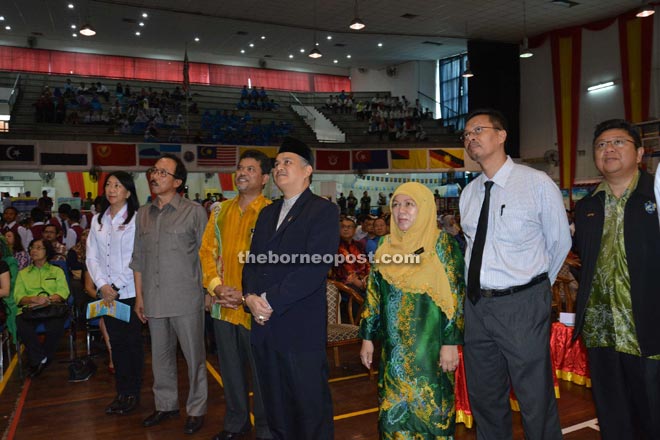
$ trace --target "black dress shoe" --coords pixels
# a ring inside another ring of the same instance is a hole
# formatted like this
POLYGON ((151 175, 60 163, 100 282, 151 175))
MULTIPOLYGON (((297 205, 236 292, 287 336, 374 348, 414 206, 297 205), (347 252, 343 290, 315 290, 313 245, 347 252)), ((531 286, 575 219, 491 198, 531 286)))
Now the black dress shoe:
POLYGON ((139 397, 134 395, 126 395, 123 399, 120 406, 116 411, 116 414, 124 415, 129 413, 135 410, 139 403, 139 397))
POLYGON ((241 430, 240 432, 233 432, 224 430, 219 433, 215 436, 214 436, 212 440, 237 440, 243 438, 246 434, 250 433, 252 427, 249 421, 241 430))
POLYGON ((203 426, 204 420, 204 415, 200 416, 188 416, 186 422, 184 426, 184 434, 192 434, 198 431, 203 426))
POLYGON ((105 412, 105 413, 109 415, 117 413, 121 406, 122 406, 125 396, 123 395, 117 395, 113 401, 106 407, 105 412))
POLYGON ((156 410, 150 415, 144 419, 143 424, 144 427, 149 427, 154 426, 159 424, 163 421, 170 418, 177 417, 179 414, 179 410, 165 411, 160 411, 156 410))

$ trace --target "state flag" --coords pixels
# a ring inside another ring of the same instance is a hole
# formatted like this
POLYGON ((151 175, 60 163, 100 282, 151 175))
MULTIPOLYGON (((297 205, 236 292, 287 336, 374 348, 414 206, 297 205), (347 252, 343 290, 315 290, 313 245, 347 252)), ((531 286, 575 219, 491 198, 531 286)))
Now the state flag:
POLYGON ((427 169, 427 149, 422 149, 420 150, 390 150, 390 154, 392 166, 393 169, 427 169))
POLYGON ((96 166, 136 166, 136 144, 97 143, 92 143, 92 148, 93 164, 96 166))
POLYGON ((430 156, 430 168, 435 169, 462 168, 465 166, 464 157, 464 149, 458 148, 445 148, 443 149, 435 149, 429 150, 430 156))
POLYGON ((58 141, 39 141, 40 165, 80 166, 83 167, 88 167, 88 143, 82 142, 58 141))
POLYGON ((268 157, 272 159, 275 159, 277 155, 278 149, 280 148, 276 147, 251 146, 247 147, 240 147, 239 150, 239 157, 246 151, 251 150, 255 150, 260 151, 266 155, 268 157))
POLYGON ((0 146, 0 161, 5 162, 35 162, 35 149, 34 145, 29 145, 5 144, 0 146))
POLYGON ((181 145, 171 144, 163 144, 159 145, 153 144, 138 144, 138 166, 153 166, 163 154, 172 154, 181 158, 181 145))
POLYGON ((378 169, 389 169, 388 150, 358 150, 352 152, 352 168, 355 170, 378 169))
POLYGON ((198 165, 203 166, 235 167, 237 163, 237 148, 234 146, 198 146, 197 149, 198 165))
POLYGON ((320 171, 350 171, 350 151, 344 150, 322 150, 316 149, 316 169, 320 171))

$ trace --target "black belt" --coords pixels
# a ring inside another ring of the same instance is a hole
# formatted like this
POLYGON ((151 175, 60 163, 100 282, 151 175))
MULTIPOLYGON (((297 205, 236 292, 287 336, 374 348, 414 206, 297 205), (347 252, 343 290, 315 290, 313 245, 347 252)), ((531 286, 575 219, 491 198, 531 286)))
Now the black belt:
POLYGON ((516 293, 534 286, 548 279, 548 273, 543 273, 533 278, 529 283, 524 285, 516 286, 504 289, 480 289, 480 293, 482 297, 490 298, 491 297, 500 297, 505 296, 516 293))

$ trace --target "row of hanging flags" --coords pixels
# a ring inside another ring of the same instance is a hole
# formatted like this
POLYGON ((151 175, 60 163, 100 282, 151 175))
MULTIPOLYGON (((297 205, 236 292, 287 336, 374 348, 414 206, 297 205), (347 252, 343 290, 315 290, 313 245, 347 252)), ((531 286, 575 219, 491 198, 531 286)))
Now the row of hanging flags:
MULTIPOLYGON (((39 141, 34 144, 0 144, 0 165, 5 166, 17 165, 23 168, 30 165, 45 167, 54 165, 80 167, 150 167, 164 154, 171 154, 181 157, 186 164, 193 169, 209 167, 220 168, 235 168, 242 153, 249 149, 258 149, 273 159, 277 154, 278 147, 177 144, 157 144, 91 143, 56 141, 39 141), (88 163, 91 151, 91 162, 88 163)), ((478 171, 478 165, 469 159, 462 148, 450 148, 433 147, 421 149, 316 149, 315 170, 321 172, 334 172, 408 170, 412 171, 464 169, 470 171, 478 171)))
POLYGON ((572 187, 575 180, 575 169, 579 120, 582 49, 582 30, 600 31, 618 22, 619 43, 624 101, 625 117, 628 121, 635 123, 647 121, 649 117, 650 92, 653 50, 653 18, 639 18, 635 16, 637 9, 619 16, 584 25, 557 30, 530 40, 530 47, 539 47, 549 36, 551 45, 555 110, 559 155, 560 179, 560 187, 566 189, 572 187))

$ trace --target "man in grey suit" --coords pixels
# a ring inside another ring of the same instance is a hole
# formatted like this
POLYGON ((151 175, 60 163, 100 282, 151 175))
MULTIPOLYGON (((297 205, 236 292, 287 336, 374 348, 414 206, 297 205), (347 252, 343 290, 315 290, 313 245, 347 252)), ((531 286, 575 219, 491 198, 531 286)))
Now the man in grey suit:
POLYGON ((205 364, 204 329, 204 293, 202 287, 200 262, 198 253, 207 219, 205 209, 200 205, 180 196, 177 192, 184 187, 187 175, 186 167, 178 157, 164 154, 148 172, 149 186, 155 197, 152 202, 140 208, 137 213, 134 251, 131 264, 135 276, 136 292, 135 312, 142 322, 148 321, 151 337, 154 384, 155 411, 143 421, 143 426, 148 427, 159 424, 166 419, 179 416, 176 356, 177 339, 188 364, 188 377, 190 386, 186 408, 188 416, 184 428, 185 434, 193 434, 202 427, 207 408, 207 376, 205 364))

